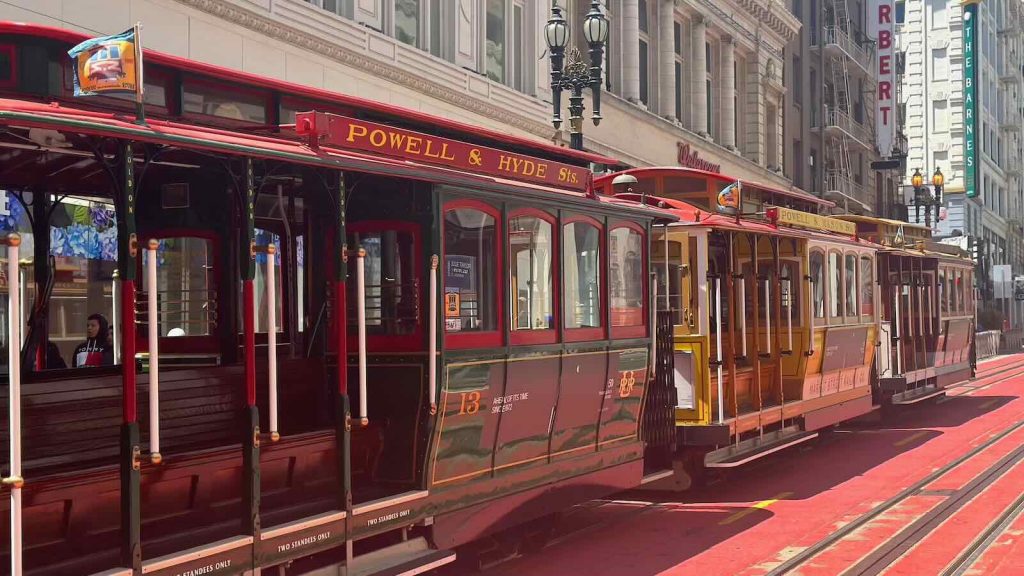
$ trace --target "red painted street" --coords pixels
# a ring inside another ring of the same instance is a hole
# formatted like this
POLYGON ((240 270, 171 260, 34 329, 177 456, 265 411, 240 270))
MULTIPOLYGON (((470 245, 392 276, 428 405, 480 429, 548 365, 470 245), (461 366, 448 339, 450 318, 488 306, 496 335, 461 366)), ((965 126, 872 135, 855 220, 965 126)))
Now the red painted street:
MULTIPOLYGON (((984 574, 1007 575, 1024 572, 1024 354, 981 362, 977 379, 950 390, 945 398, 912 405, 878 418, 841 427, 815 441, 711 478, 706 487, 685 493, 634 490, 573 508, 560 517, 549 545, 540 552, 520 555, 484 569, 488 576, 585 574, 591 576, 714 574, 742 575, 787 574, 984 574)), ((440 572, 447 576, 466 573, 465 567, 454 566, 440 572)))

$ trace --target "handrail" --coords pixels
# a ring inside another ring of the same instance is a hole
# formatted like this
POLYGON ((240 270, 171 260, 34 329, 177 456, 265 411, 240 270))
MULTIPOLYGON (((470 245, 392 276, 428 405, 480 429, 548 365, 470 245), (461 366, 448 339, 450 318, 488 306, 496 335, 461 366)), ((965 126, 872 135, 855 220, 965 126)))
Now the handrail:
POLYGON ((22 240, 18 233, 12 233, 0 240, 0 245, 6 245, 8 249, 7 267, 8 287, 8 324, 9 340, 8 344, 9 426, 9 442, 10 476, 1 481, 10 488, 11 575, 22 576, 23 544, 22 517, 22 489, 25 481, 22 476, 21 431, 21 368, 20 364, 21 320, 21 293, 16 287, 20 282, 19 249, 22 240))
POLYGON ((809 286, 808 295, 808 323, 809 329, 808 348, 805 356, 812 357, 815 353, 814 344, 814 340, 815 296, 815 283, 812 276, 809 274, 804 277, 809 286))
POLYGON ((765 281, 764 291, 765 303, 766 337, 766 352, 769 357, 772 352, 771 323, 771 309, 770 286, 771 280, 769 274, 765 274, 765 281))
POLYGON ((723 362, 722 339, 722 319, 721 315, 722 311, 721 300, 721 279, 717 277, 714 278, 715 301, 717 364, 717 384, 718 406, 718 423, 724 422, 724 408, 723 375, 722 360, 723 362))
POLYGON ((793 295, 792 290, 792 284, 790 278, 785 278, 781 281, 785 283, 786 305, 786 318, 788 337, 788 352, 793 353, 793 337, 792 314, 793 295))
POLYGON ((436 254, 431 256, 429 275, 430 286, 429 291, 429 341, 428 348, 429 352, 428 359, 428 393, 430 405, 430 414, 434 415, 437 411, 436 384, 437 360, 437 339, 438 335, 437 308, 437 271, 439 264, 439 258, 436 254))
POLYGON ((160 452, 159 419, 159 314, 157 296, 157 250, 160 241, 151 238, 147 245, 147 311, 149 366, 149 419, 151 460, 153 464, 158 464, 163 460, 160 452))
POLYGON ((360 246, 357 252, 356 266, 357 276, 357 300, 356 305, 357 309, 358 361, 359 390, 360 394, 359 403, 359 419, 361 424, 365 426, 369 423, 367 412, 367 365, 366 332, 365 277, 365 266, 366 250, 360 246))
POLYGON ((267 260, 266 273, 267 309, 267 326, 268 386, 269 420, 271 441, 276 443, 280 438, 278 423, 278 384, 277 359, 276 278, 275 266, 276 250, 276 245, 270 244, 266 246, 255 246, 254 251, 266 253, 267 260))
POLYGON ((737 316, 740 320, 741 352, 741 356, 745 358, 747 355, 747 329, 745 305, 745 277, 743 273, 733 274, 734 280, 739 280, 737 285, 739 293, 737 298, 736 307, 736 312, 737 316))

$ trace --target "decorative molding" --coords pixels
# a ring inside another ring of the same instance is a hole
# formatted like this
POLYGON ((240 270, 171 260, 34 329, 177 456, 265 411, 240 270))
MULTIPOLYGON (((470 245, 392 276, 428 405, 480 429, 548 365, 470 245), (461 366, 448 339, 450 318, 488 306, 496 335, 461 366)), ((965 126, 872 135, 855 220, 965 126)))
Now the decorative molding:
MULTIPOLYGON (((269 15, 260 14, 234 4, 227 0, 176 0, 177 2, 238 25, 262 35, 317 54, 354 68, 360 69, 376 77, 390 81, 419 93, 450 103, 469 111, 524 131, 548 141, 556 141, 558 135, 552 127, 544 123, 510 112, 508 108, 475 98, 468 94, 426 79, 397 66, 391 65, 343 46, 333 43, 274 19, 269 15)), ((324 16, 331 16, 330 12, 324 12, 324 16)), ((534 98, 540 106, 540 99, 534 98)), ((544 116, 541 110, 537 116, 544 116)))

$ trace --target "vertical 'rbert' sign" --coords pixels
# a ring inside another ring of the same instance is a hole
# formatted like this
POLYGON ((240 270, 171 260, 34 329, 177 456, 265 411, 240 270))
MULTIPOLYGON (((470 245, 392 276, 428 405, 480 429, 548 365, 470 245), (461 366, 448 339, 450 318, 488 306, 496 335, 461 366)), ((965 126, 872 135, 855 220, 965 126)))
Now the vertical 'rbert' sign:
POLYGON ((895 138, 896 116, 895 112, 894 49, 894 0, 872 0, 868 34, 877 39, 876 62, 877 77, 876 120, 876 144, 882 157, 890 157, 895 138))
POLYGON ((977 114, 976 79, 977 74, 976 47, 978 0, 965 0, 963 4, 963 56, 964 60, 963 73, 964 131, 965 191, 967 197, 972 198, 977 196, 976 176, 977 158, 975 139, 976 118, 977 114))

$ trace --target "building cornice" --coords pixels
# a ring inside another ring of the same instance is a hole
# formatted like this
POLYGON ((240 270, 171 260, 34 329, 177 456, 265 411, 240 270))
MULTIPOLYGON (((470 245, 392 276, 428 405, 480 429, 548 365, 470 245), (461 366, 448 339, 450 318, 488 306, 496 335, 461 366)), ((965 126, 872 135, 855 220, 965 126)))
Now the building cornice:
POLYGON ((548 141, 557 141, 561 133, 548 124, 535 120, 546 112, 539 99, 529 97, 537 102, 537 115, 530 117, 510 112, 509 108, 492 103, 440 83, 431 81, 418 74, 387 63, 291 26, 268 15, 264 15, 226 0, 176 0, 177 2, 238 25, 267 37, 304 49, 340 63, 362 70, 374 76, 408 88, 417 93, 423 94, 455 105, 466 110, 515 128, 548 141))

